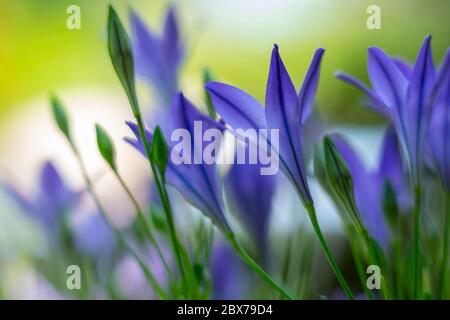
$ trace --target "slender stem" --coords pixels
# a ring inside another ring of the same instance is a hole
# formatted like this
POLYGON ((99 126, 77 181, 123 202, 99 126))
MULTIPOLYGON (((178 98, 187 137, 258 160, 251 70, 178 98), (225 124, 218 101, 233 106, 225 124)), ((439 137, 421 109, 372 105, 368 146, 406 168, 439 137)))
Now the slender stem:
POLYGON ((168 295, 164 291, 159 284, 151 271, 142 260, 138 255, 127 242, 121 233, 111 222, 107 214, 96 193, 93 188, 92 182, 87 172, 86 168, 79 152, 75 144, 70 141, 71 147, 79 165, 84 180, 87 188, 97 207, 100 213, 108 225, 112 230, 118 243, 126 247, 131 254, 136 260, 140 266, 146 277, 154 289, 157 294, 163 299, 169 299, 168 295))
POLYGON ((121 185, 127 194, 134 206, 137 213, 137 217, 140 223, 143 225, 144 231, 147 237, 156 249, 157 253, 161 260, 164 266, 169 277, 173 276, 172 275, 171 271, 159 245, 155 238, 141 207, 136 199, 118 172, 113 167, 112 169, 115 175, 121 185))
POLYGON ((341 272, 336 262, 329 249, 318 222, 314 206, 311 202, 310 204, 304 204, 307 211, 316 234, 318 238, 321 245, 323 251, 332 269, 336 276, 338 281, 342 288, 345 294, 349 300, 353 300, 354 298, 353 294, 350 289, 341 272))
POLYGON ((371 290, 367 287, 366 280, 366 275, 363 267, 363 263, 360 257, 361 253, 361 249, 358 245, 359 243, 355 236, 356 236, 354 228, 350 225, 346 228, 347 232, 347 235, 349 239, 350 248, 355 262, 355 264, 361 284, 362 288, 366 295, 369 300, 373 300, 373 295, 371 290))
POLYGON ((414 200, 415 204, 414 211, 414 234, 413 267, 413 298, 418 300, 421 296, 420 292, 421 290, 421 268, 420 245, 420 221, 421 193, 421 189, 418 185, 414 189, 414 200))
MULTIPOLYGON (((370 237, 369 236, 367 229, 365 227, 360 231, 364 242, 367 249, 369 259, 369 263, 373 264, 377 264, 380 267, 380 262, 378 258, 375 250, 374 245, 370 237)), ((386 283, 385 278, 382 274, 381 277, 381 291, 384 299, 387 300, 391 299, 391 295, 386 283)))
POLYGON ((285 298, 289 300, 294 300, 294 298, 285 290, 267 273, 252 259, 240 245, 237 241, 233 233, 227 234, 227 238, 230 242, 232 246, 235 250, 249 267, 261 276, 261 278, 265 281, 272 287, 276 290, 285 298))
POLYGON ((396 299, 403 299, 403 276, 403 271, 403 267, 401 259, 401 247, 400 242, 397 236, 393 234, 392 237, 392 253, 394 260, 394 267, 393 265, 394 270, 395 284, 396 282, 395 289, 396 299))
POLYGON ((439 289, 439 294, 438 298, 441 299, 445 297, 446 293, 447 284, 448 262, 449 244, 450 230, 450 192, 446 190, 444 202, 445 201, 444 235, 443 251, 442 256, 442 262, 441 277, 439 289))
POLYGON ((152 155, 150 147, 145 131, 141 115, 136 115, 135 118, 137 122, 139 133, 142 139, 143 143, 153 176, 161 199, 166 217, 169 227, 169 231, 172 244, 175 254, 184 287, 187 288, 187 282, 183 262, 181 256, 180 247, 180 243, 176 235, 175 225, 173 219, 173 215, 170 203, 164 183, 161 183, 160 178, 158 174, 154 164, 152 160, 152 155))

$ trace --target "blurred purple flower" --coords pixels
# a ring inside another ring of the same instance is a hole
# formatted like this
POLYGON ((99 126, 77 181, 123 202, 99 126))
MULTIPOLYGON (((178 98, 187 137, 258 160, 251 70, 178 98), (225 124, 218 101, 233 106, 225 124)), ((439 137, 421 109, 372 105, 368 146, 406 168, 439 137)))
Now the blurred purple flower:
POLYGON ((179 36, 179 31, 174 8, 169 8, 167 14, 163 30, 161 36, 154 34, 134 12, 130 12, 130 17, 132 29, 133 49, 135 65, 137 74, 143 77, 154 88, 160 103, 164 106, 169 106, 172 98, 178 91, 178 84, 179 70, 184 54, 184 49, 179 36))
POLYGON ((62 217, 77 205, 81 196, 81 192, 76 192, 72 190, 66 185, 53 163, 46 161, 41 170, 40 182, 38 191, 34 199, 30 199, 25 196, 13 185, 5 182, 3 187, 6 191, 22 208, 29 215, 40 223, 48 231, 53 235, 57 233, 62 217))
POLYGON ((367 227, 370 234, 382 245, 387 245, 388 238, 388 230, 384 218, 382 206, 384 185, 386 181, 390 182, 396 192, 398 205, 403 212, 410 208, 411 204, 411 200, 408 182, 403 165, 397 136, 393 127, 389 127, 386 132, 383 140, 381 154, 376 170, 367 170, 364 166, 355 152, 342 136, 333 133, 332 138, 347 164, 352 174, 353 179, 356 202, 364 223, 367 227))
POLYGON ((226 242, 214 245, 211 262, 212 283, 213 287, 212 299, 217 300, 230 300, 243 299, 248 291, 248 273, 245 266, 234 251, 229 246, 226 242))
POLYGON ((275 45, 272 54, 266 92, 266 106, 265 110, 258 101, 243 91, 235 87, 216 82, 210 82, 205 86, 211 96, 212 101, 217 111, 227 123, 234 129, 278 129, 280 141, 279 150, 275 150, 279 155, 281 168, 295 187, 303 202, 308 204, 313 202, 307 182, 302 145, 302 139, 301 128, 305 121, 311 113, 311 106, 315 96, 318 83, 320 64, 324 49, 317 49, 298 95, 278 52, 278 46, 275 45))
POLYGON ((418 55, 416 62, 412 70, 403 61, 391 58, 380 49, 375 47, 369 48, 368 65, 368 72, 373 88, 371 89, 357 79, 343 73, 335 74, 338 78, 351 84, 365 92, 370 99, 370 107, 387 117, 394 125, 407 153, 413 182, 415 186, 419 185, 421 168, 423 160, 424 146, 433 106, 435 105, 437 93, 443 85, 443 79, 450 70, 448 62, 442 70, 440 76, 436 76, 431 49, 431 36, 427 36, 418 55))
MULTIPOLYGON (((448 71, 443 80, 444 82, 441 92, 439 92, 436 104, 434 108, 430 124, 429 136, 428 143, 434 163, 439 174, 446 189, 450 191, 450 140, 449 142, 450 134, 450 75, 448 71)), ((441 71, 446 65, 450 64, 450 50, 448 50, 446 54, 445 61, 441 67, 441 71)))
MULTIPOLYGON (((218 176, 215 164, 208 164, 203 161, 198 165, 191 159, 191 164, 175 164, 172 159, 172 153, 177 151, 172 151, 176 144, 168 140, 172 135, 173 130, 181 129, 185 129, 189 132, 189 136, 191 149, 191 157, 197 158, 198 154, 202 158, 204 147, 212 142, 204 142, 194 141, 195 136, 199 134, 203 137, 206 130, 211 129, 224 130, 224 126, 198 111, 194 105, 184 97, 181 92, 174 97, 171 112, 171 120, 170 125, 162 128, 168 144, 169 150, 169 159, 166 172, 166 180, 168 184, 173 186, 183 195, 185 199, 204 213, 221 229, 226 233, 230 231, 229 226, 225 218, 221 187, 218 176), (201 123, 201 132, 195 133, 195 122, 201 123)), ((128 125, 133 132, 136 139, 125 138, 125 140, 146 156, 142 141, 136 125, 129 122, 128 125)), ((146 131, 147 138, 150 143, 152 139, 152 132, 146 131)))
POLYGON ((252 238, 259 249, 259 255, 264 256, 267 244, 267 236, 273 197, 275 193, 276 185, 276 175, 260 175, 261 164, 242 164, 234 163, 230 169, 224 181, 226 190, 233 210, 236 214, 243 222, 245 226, 250 232, 252 238))
MULTIPOLYGON (((118 290, 121 296, 133 299, 154 299, 157 297, 148 283, 142 269, 134 257, 130 256, 124 256, 115 267, 114 277, 117 283, 118 290)), ((169 280, 163 264, 159 256, 153 247, 144 247, 143 258, 144 260, 152 271, 157 281, 164 287, 168 286, 169 280)), ((166 246, 162 246, 162 250, 165 257, 171 265, 170 256, 170 250, 168 250, 166 246)))
POLYGON ((116 243, 114 235, 111 228, 100 214, 95 213, 89 215, 83 222, 74 229, 74 235, 75 245, 79 251, 93 257, 97 257, 101 255, 106 256, 111 254, 116 243))

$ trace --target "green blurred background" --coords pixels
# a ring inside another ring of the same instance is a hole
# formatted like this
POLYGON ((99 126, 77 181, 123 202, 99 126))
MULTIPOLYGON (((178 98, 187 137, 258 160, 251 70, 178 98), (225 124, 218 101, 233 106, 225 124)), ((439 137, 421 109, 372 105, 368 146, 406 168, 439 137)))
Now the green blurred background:
MULTIPOLYGON (((168 5, 175 5, 187 56, 181 70, 181 87, 187 96, 198 105, 203 105, 202 69, 208 67, 217 80, 236 85, 249 92, 263 102, 271 51, 274 43, 279 45, 281 55, 298 89, 315 49, 321 47, 326 48, 316 105, 330 124, 378 125, 383 121, 379 116, 361 107, 362 97, 360 92, 333 77, 335 70, 344 70, 367 81, 367 47, 377 45, 390 54, 414 61, 426 34, 433 34, 433 51, 436 63, 440 62, 450 41, 450 0, 425 1, 421 0, 370 0, 186 0, 182 1, 142 0, 57 0, 32 0, 10 1, 0 0, 0 174, 27 186, 32 185, 40 165, 46 158, 55 161, 74 183, 81 184, 72 155, 56 129, 50 116, 48 98, 50 91, 58 94, 67 106, 73 125, 73 129, 90 172, 94 175, 105 168, 95 146, 94 122, 100 122, 112 135, 118 147, 119 161, 131 171, 131 153, 122 138, 129 133, 123 122, 132 116, 125 96, 111 65, 106 47, 106 17, 109 3, 114 6, 128 27, 128 11, 133 8, 154 32, 160 32, 168 5), (369 30, 366 25, 368 5, 377 4, 381 10, 381 30, 369 30), (65 25, 69 15, 66 11, 70 5, 79 5, 81 12, 81 30, 71 30, 65 25)), ((143 106, 152 105, 152 91, 139 80, 138 89, 143 106)))
MULTIPOLYGON (((347 0, 189 0, 185 1, 169 1, 177 7, 183 35, 188 47, 188 58, 183 67, 183 87, 195 95, 199 90, 192 85, 200 82, 200 69, 205 66, 210 67, 216 77, 221 80, 236 84, 263 100, 270 52, 273 44, 278 42, 282 56, 298 88, 315 47, 323 47, 327 49, 322 72, 318 101, 321 109, 327 111, 327 117, 340 121, 373 121, 378 118, 358 107, 358 92, 334 79, 332 75, 335 70, 345 70, 366 79, 367 46, 375 45, 384 48, 388 53, 413 60, 424 37, 428 34, 433 34, 433 48, 435 57, 440 59, 449 43, 450 35, 450 0, 421 1, 417 0, 378 1, 347 0), (366 9, 372 3, 381 7, 382 29, 370 31, 366 27, 366 9)), ((108 58, 105 43, 105 29, 107 6, 112 3, 126 21, 128 8, 134 8, 152 28, 159 30, 168 1, 148 0, 111 1, 101 0, 28 0, 12 1, 0 0, 0 125, 13 113, 17 111, 16 105, 37 95, 66 88, 104 86, 117 91, 118 85, 108 58), (81 30, 67 30, 66 25, 66 8, 73 3, 81 7, 81 30)))

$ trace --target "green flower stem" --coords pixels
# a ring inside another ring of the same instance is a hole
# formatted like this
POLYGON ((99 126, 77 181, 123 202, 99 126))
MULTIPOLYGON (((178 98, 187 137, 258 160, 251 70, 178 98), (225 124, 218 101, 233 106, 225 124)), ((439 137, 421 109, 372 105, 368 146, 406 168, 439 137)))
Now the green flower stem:
POLYGON ((413 298, 417 300, 421 297, 421 271, 422 273, 421 265, 420 242, 420 220, 421 194, 422 192, 420 186, 416 186, 414 189, 414 238, 413 261, 413 298))
MULTIPOLYGON (((375 251, 373 243, 370 238, 367 230, 364 226, 363 228, 360 232, 364 242, 367 249, 369 259, 369 263, 374 264, 380 265, 381 263, 382 262, 378 261, 376 251, 375 251)), ((381 289, 382 295, 385 300, 389 300, 391 299, 391 295, 388 287, 385 280, 385 278, 382 274, 381 283, 381 289)))
POLYGON ((441 277, 439 289, 439 294, 438 298, 443 299, 446 294, 447 285, 448 262, 449 243, 450 231, 450 192, 446 190, 445 195, 445 209, 444 228, 444 232, 442 262, 441 277))
POLYGON ((129 188, 126 184, 123 179, 117 171, 113 169, 114 174, 123 188, 133 204, 134 207, 137 214, 137 218, 142 225, 144 229, 145 234, 155 248, 164 266, 169 277, 172 277, 172 273, 165 258, 159 245, 155 238, 147 219, 146 218, 141 207, 129 188))
POLYGON ((140 136, 141 136, 146 153, 150 166, 161 200, 169 227, 169 231, 172 244, 173 248, 179 268, 180 273, 182 278, 183 285, 187 292, 188 283, 186 277, 184 266, 181 253, 180 243, 177 237, 176 232, 175 225, 173 219, 173 215, 170 203, 165 186, 161 181, 154 164, 151 159, 152 159, 152 155, 150 147, 145 131, 141 115, 137 114, 135 117, 138 127, 140 136))
POLYGON ((354 297, 337 264, 329 249, 318 222, 314 206, 311 202, 310 204, 304 204, 307 211, 315 232, 318 238, 324 253, 343 290, 345 294, 349 300, 354 300, 354 297))
POLYGON ((286 299, 291 300, 295 299, 285 290, 267 273, 260 267, 258 263, 253 260, 240 245, 237 241, 233 233, 228 233, 230 234, 226 235, 227 238, 234 249, 240 256, 249 267, 261 276, 261 278, 269 284, 273 288, 277 291, 286 299))
POLYGON ((393 234, 392 237, 392 253, 394 260, 395 283, 395 289, 396 299, 403 299, 403 270, 404 266, 402 265, 401 256, 401 247, 400 242, 397 236, 393 234))
POLYGON ((71 141, 69 141, 70 145, 75 156, 78 162, 84 180, 88 191, 92 197, 100 213, 105 220, 109 227, 112 229, 116 239, 120 245, 124 246, 136 260, 140 266, 146 278, 152 286, 155 291, 161 298, 166 300, 170 298, 168 296, 164 291, 156 279, 151 271, 139 256, 134 250, 128 243, 121 233, 111 222, 108 216, 95 191, 94 191, 91 179, 90 179, 83 161, 79 152, 75 144, 71 141))
POLYGON ((354 229, 351 225, 347 225, 346 232, 349 239, 349 243, 353 258, 354 258, 355 264, 361 284, 364 292, 369 300, 373 300, 373 296, 372 291, 368 289, 366 282, 366 276, 362 261, 360 257, 361 255, 360 247, 358 245, 358 241, 356 238, 356 234, 354 229))

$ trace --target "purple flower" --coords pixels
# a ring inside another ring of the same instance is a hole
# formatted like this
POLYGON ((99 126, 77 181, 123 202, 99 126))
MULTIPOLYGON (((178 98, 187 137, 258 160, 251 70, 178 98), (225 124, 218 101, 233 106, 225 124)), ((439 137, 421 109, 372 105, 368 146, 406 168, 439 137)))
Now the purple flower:
POLYGON ((9 195, 21 206, 23 210, 40 223, 51 234, 56 234, 63 215, 75 207, 80 199, 81 193, 73 191, 65 184, 55 166, 48 160, 43 166, 41 170, 40 184, 36 195, 34 199, 30 199, 20 193, 16 187, 8 183, 4 184, 4 188, 9 195))
POLYGON ((269 225, 273 196, 275 192, 276 184, 276 175, 260 175, 261 164, 241 164, 235 163, 230 169, 224 181, 226 190, 233 210, 242 221, 249 231, 255 243, 259 249, 259 253, 263 255, 266 251, 268 229, 269 225))
MULTIPOLYGON (((172 117, 170 125, 165 128, 162 128, 166 139, 171 138, 174 130, 184 129, 188 134, 187 141, 183 139, 183 146, 187 143, 190 147, 189 153, 191 154, 190 164, 183 162, 179 164, 173 161, 173 154, 179 154, 179 150, 174 149, 178 144, 167 140, 169 151, 169 159, 166 171, 166 180, 168 184, 173 186, 183 195, 185 199, 204 213, 221 229, 226 233, 231 231, 225 218, 221 187, 218 176, 215 164, 208 164, 204 161, 199 161, 202 163, 196 163, 195 158, 203 156, 204 147, 212 142, 203 142, 195 141, 195 136, 199 134, 203 137, 206 130, 211 129, 215 129, 221 132, 225 129, 222 124, 213 120, 205 115, 199 112, 193 104, 185 98, 183 94, 179 93, 174 97, 171 112, 172 117)), ((132 123, 127 123, 135 135, 136 139, 132 139, 126 138, 126 140, 145 156, 146 155, 141 138, 136 125, 132 123)), ((152 132, 146 131, 147 138, 151 143, 152 137, 152 132)))
POLYGON ((355 196, 358 209, 361 214, 362 220, 367 227, 370 234, 382 245, 386 245, 389 238, 388 231, 384 218, 382 206, 382 199, 385 183, 390 182, 396 193, 398 206, 403 212, 410 208, 411 202, 408 183, 404 169, 397 137, 394 129, 390 126, 386 132, 383 140, 381 154, 378 165, 374 170, 369 170, 363 165, 355 152, 342 136, 335 134, 332 135, 332 139, 338 149, 349 167, 353 178, 355 196))
POLYGON ((319 75, 320 64, 324 49, 318 49, 315 54, 298 95, 278 52, 278 48, 275 44, 272 54, 266 92, 266 107, 264 108, 257 100, 238 88, 217 82, 210 82, 205 86, 211 96, 212 101, 217 111, 225 121, 229 125, 234 129, 275 129, 279 130, 279 150, 274 150, 279 154, 280 166, 289 179, 294 185, 303 202, 308 205, 313 202, 307 182, 303 155, 301 127, 311 112, 311 105, 316 93, 319 75))
POLYGON ((178 27, 174 8, 169 8, 161 37, 155 34, 147 28, 141 19, 133 12, 130 13, 132 29, 133 49, 135 65, 137 74, 141 76, 153 86, 161 104, 165 106, 169 106, 172 98, 178 91, 178 82, 179 70, 184 54, 184 50, 180 40, 178 27))
MULTIPOLYGON (((450 76, 448 72, 446 73, 442 90, 438 96, 436 104, 434 108, 431 120, 428 139, 428 143, 435 166, 442 180, 443 184, 447 190, 450 190, 450 143, 449 139, 450 135, 450 76)), ((448 50, 441 70, 445 69, 450 63, 450 50, 448 50)))
POLYGON ((220 300, 239 299, 243 299, 248 291, 248 275, 246 267, 241 261, 237 255, 226 242, 214 245, 211 262, 212 283, 213 287, 212 299, 220 300))
POLYGON ((337 77, 353 85, 366 93, 370 100, 370 107, 387 117, 394 125, 407 153, 413 182, 415 186, 419 185, 421 168, 423 159, 424 144, 433 107, 436 102, 436 95, 443 83, 444 75, 450 71, 448 64, 443 68, 439 77, 436 76, 431 49, 431 36, 427 36, 419 53, 415 64, 412 70, 401 60, 391 58, 380 49, 375 47, 369 48, 368 65, 369 78, 372 84, 372 90, 358 80, 343 73, 337 73, 337 77))
POLYGON ((93 257, 97 257, 102 254, 106 256, 110 254, 116 243, 115 237, 111 228, 101 215, 97 213, 93 214, 90 214, 81 224, 74 228, 74 238, 76 247, 82 252, 93 257))

